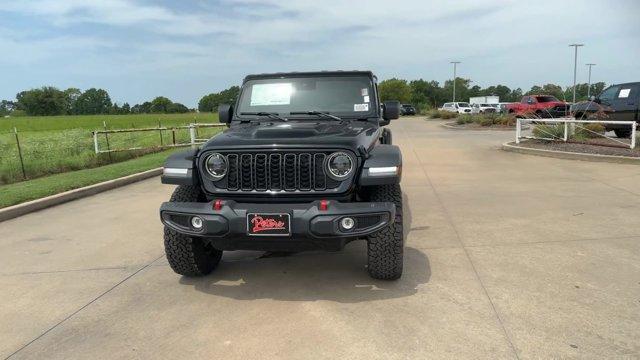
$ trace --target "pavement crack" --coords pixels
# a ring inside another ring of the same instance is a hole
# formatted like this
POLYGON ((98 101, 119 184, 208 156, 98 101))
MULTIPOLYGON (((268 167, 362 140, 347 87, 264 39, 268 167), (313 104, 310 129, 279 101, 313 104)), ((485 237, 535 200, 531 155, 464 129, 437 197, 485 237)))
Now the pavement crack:
POLYGON ((99 267, 95 268, 75 269, 60 270, 40 271, 33 271, 13 273, 4 273, 0 274, 2 276, 12 276, 27 275, 50 274, 60 273, 77 272, 91 271, 114 270, 125 270, 129 267, 121 266, 115 267, 99 267))
POLYGON ((66 317, 18 349, 5 358, 7 359, 11 358, 15 355, 46 335, 53 330, 89 306, 94 303, 113 290, 125 282, 139 273, 152 265, 152 263, 158 260, 164 256, 164 253, 150 262, 143 266, 120 281, 75 311, 70 314, 66 317))

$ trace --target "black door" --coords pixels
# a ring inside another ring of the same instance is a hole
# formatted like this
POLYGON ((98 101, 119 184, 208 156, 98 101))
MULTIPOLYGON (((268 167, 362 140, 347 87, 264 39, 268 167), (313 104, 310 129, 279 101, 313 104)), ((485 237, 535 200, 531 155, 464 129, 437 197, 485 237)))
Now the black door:
POLYGON ((615 95, 611 101, 610 107, 612 108, 611 116, 611 120, 630 121, 638 121, 638 104, 639 106, 638 98, 640 94, 640 84, 629 84, 627 85, 619 85, 615 95))

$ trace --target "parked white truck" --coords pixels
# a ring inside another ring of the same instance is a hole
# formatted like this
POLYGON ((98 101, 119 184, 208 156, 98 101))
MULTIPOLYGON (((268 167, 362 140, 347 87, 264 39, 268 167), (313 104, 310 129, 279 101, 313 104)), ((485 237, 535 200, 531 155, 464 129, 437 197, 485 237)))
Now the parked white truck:
POLYGON ((476 97, 470 97, 469 102, 471 105, 478 104, 498 104, 500 101, 499 96, 480 96, 476 97))

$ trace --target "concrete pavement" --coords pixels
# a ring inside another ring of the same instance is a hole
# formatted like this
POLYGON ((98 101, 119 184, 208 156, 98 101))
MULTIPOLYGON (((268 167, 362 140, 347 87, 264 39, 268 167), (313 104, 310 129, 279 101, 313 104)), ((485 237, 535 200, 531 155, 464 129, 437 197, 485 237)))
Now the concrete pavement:
POLYGON ((152 179, 0 223, 0 357, 61 359, 78 358, 398 358, 640 358, 640 166, 596 163, 527 156, 497 150, 513 134, 504 132, 452 131, 416 118, 403 118, 393 123, 394 141, 402 147, 404 159, 403 186, 407 227, 405 274, 399 282, 372 281, 365 272, 366 252, 362 242, 352 243, 341 253, 305 253, 279 258, 256 252, 229 252, 218 270, 204 279, 183 279, 172 272, 163 256, 161 227, 157 215, 158 204, 168 198, 172 188, 152 179))

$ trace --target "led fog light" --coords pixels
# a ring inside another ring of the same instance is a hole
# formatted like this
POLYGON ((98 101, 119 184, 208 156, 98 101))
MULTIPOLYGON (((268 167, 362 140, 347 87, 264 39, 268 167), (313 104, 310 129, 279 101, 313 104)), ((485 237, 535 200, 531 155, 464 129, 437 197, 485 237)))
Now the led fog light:
POLYGON ((354 219, 349 217, 344 217, 346 218, 342 218, 340 222, 340 225, 343 230, 350 230, 354 228, 355 224, 355 223, 354 219))
POLYGON ((202 229, 203 225, 203 221, 202 218, 195 216, 191 218, 191 224, 193 228, 198 230, 202 229))

